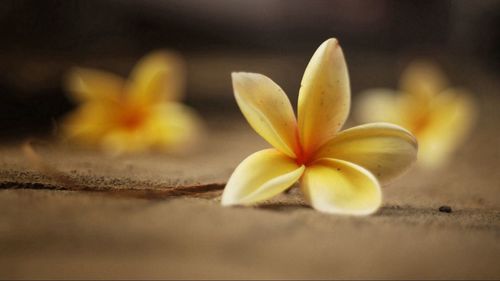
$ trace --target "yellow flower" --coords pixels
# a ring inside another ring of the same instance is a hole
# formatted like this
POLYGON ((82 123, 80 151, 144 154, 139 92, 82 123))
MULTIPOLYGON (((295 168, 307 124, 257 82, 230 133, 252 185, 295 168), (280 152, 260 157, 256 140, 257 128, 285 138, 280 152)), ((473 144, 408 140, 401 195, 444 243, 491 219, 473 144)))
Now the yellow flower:
POLYGON ((291 104, 283 90, 269 78, 260 74, 250 73, 233 73, 232 78, 236 100, 244 116, 257 133, 258 133, 275 148, 267 149, 254 153, 244 160, 235 170, 229 180, 222 196, 222 205, 251 205, 268 199, 282 192, 299 180, 305 197, 316 210, 329 213, 361 215, 371 214, 377 210, 382 200, 379 181, 383 183, 402 173, 416 159, 417 145, 415 138, 406 130, 388 123, 374 123, 356 127, 339 132, 347 118, 350 106, 350 88, 347 68, 342 51, 336 39, 329 39, 319 47, 306 68, 301 84, 298 102, 298 122, 296 119, 291 104))
POLYGON ((175 151, 186 148, 194 141, 199 130, 199 119, 193 111, 179 102, 183 90, 184 74, 180 59, 165 52, 155 52, 143 58, 135 67, 127 81, 113 74, 101 71, 81 68, 74 69, 69 76, 67 87, 72 97, 79 103, 79 107, 65 118, 62 126, 64 135, 71 140, 82 144, 101 148, 115 153, 128 152, 138 152, 150 149, 156 149, 166 151, 175 151))
POLYGON ((418 165, 428 168, 436 168, 443 165, 453 152, 463 141, 472 127, 475 117, 475 107, 468 93, 461 89, 449 88, 445 77, 438 67, 428 61, 417 61, 410 65, 403 73, 401 79, 401 92, 388 89, 374 89, 366 91, 361 97, 356 112, 358 119, 363 122, 373 122, 382 121, 395 123, 406 128, 416 136, 419 142, 418 165))

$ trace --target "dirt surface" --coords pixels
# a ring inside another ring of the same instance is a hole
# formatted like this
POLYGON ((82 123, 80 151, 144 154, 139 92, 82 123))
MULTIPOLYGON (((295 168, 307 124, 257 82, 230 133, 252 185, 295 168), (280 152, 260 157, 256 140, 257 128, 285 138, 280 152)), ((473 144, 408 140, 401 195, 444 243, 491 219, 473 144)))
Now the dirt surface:
POLYGON ((464 278, 469 279, 500 278, 500 195, 498 106, 500 99, 493 95, 481 99, 481 117, 475 132, 445 168, 433 172, 414 169, 384 189, 384 205, 374 216, 359 218, 321 214, 307 207, 297 188, 257 208, 222 208, 219 203, 222 188, 235 166, 249 154, 267 146, 240 117, 209 121, 210 131, 199 150, 189 155, 150 155, 111 157, 94 152, 51 143, 35 143, 34 147, 47 163, 67 175, 70 181, 62 181, 34 168, 20 151, 20 142, 5 143, 0 148, 0 279, 29 278, 68 278, 77 279, 100 278, 247 278, 464 278))

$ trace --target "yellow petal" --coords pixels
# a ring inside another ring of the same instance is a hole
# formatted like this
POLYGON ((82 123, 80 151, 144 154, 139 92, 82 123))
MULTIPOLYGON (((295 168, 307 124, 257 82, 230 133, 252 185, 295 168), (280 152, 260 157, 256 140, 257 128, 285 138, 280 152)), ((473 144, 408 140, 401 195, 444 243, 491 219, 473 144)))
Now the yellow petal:
POLYGON ((146 102, 175 101, 180 99, 182 94, 185 81, 185 72, 183 64, 180 58, 173 54, 162 51, 157 51, 146 56, 138 62, 130 77, 130 83, 128 93, 131 98, 136 102, 146 102))
POLYGON ((340 160, 328 159, 322 159, 311 166, 307 167, 301 181, 301 187, 308 200, 314 208, 322 212, 336 214, 361 215, 367 215, 375 212, 381 204, 382 199, 380 187, 375 177, 367 170, 355 164, 340 160))
POLYGON ((128 152, 138 152, 155 149, 167 152, 182 152, 193 146, 199 139, 201 128, 201 123, 195 112, 189 108, 179 103, 169 103, 162 103, 149 107, 144 113, 143 120, 133 127, 124 125, 118 122, 104 134, 101 145, 106 151, 118 154, 128 152))
POLYGON ((125 128, 119 127, 115 127, 108 131, 103 137, 100 142, 101 148, 105 151, 114 155, 125 153, 136 153, 146 151, 150 148, 153 143, 152 135, 144 134, 141 129, 133 130, 129 130, 125 128))
POLYGON ((362 123, 371 122, 388 122, 400 125, 401 119, 401 115, 398 96, 402 94, 390 89, 380 88, 375 89, 367 90, 361 93, 357 99, 356 106, 354 114, 357 120, 358 120, 362 123))
POLYGON ((146 125, 145 133, 151 135, 154 140, 154 146, 164 151, 180 151, 185 150, 193 146, 200 138, 202 131, 201 121, 198 115, 190 108, 179 103, 168 102, 157 105, 152 108, 151 115, 146 125))
POLYGON ((115 126, 113 116, 115 111, 109 105, 109 103, 99 102, 86 102, 80 106, 74 111, 65 117, 62 123, 62 133, 69 139, 87 145, 96 145, 106 133, 108 131, 115 126))
POLYGON ((228 181, 222 196, 222 205, 249 205, 266 200, 284 191, 298 180, 301 176, 304 170, 304 166, 297 165, 294 160, 274 149, 266 149, 255 153, 246 158, 235 170, 228 181))
POLYGON ((451 154, 465 139, 471 130, 475 122, 476 116, 476 107, 474 103, 470 98, 470 95, 461 90, 454 89, 450 89, 436 96, 433 102, 432 109, 429 114, 427 124, 418 132, 417 137, 419 140, 419 164, 431 168, 436 168, 444 164, 451 154))
POLYGON ((306 69, 302 79, 298 102, 298 120, 300 137, 303 147, 306 152, 311 152, 322 144, 332 138, 343 125, 348 115, 350 106, 350 90, 348 72, 345 60, 337 39, 329 39, 322 44, 313 55, 306 69))
POLYGON ((99 100, 110 101, 114 101, 118 100, 123 91, 124 83, 123 79, 113 74, 104 71, 82 68, 74 68, 69 74, 67 78, 66 87, 71 96, 78 101, 94 101, 99 100))
POLYGON ((298 146, 297 135, 297 126, 296 121, 292 107, 288 98, 281 88, 269 78, 261 74, 240 72, 232 74, 233 87, 236 100, 243 114, 253 129, 278 150, 291 157, 295 157, 298 146))
POLYGON ((402 74, 400 83, 400 87, 403 92, 408 93, 424 100, 431 98, 444 90, 447 86, 448 82, 446 77, 439 67, 431 61, 418 60, 409 65, 402 74))
POLYGON ((387 123, 373 123, 351 128, 341 132, 333 139, 320 148, 315 158, 318 159, 325 157, 339 159, 354 163, 368 170, 374 175, 384 184, 406 171, 416 159, 417 155, 417 143, 415 137, 408 131, 398 126, 387 123))

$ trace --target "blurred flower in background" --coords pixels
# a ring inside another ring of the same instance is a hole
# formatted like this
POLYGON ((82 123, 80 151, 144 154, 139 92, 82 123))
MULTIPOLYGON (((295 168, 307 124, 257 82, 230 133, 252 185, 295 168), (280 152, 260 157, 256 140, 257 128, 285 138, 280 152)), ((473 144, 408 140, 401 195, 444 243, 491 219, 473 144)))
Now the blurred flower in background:
POLYGON ((170 152, 174 152, 187 149, 195 142, 201 128, 199 119, 193 110, 180 103, 184 88, 185 76, 182 60, 173 54, 161 51, 157 51, 144 57, 135 67, 127 81, 113 74, 102 71, 82 68, 76 68, 70 72, 66 85, 71 97, 79 104, 78 108, 63 119, 63 134, 67 140, 100 149, 117 154, 127 152, 141 152, 152 149, 170 152))
POLYGON ((461 83, 473 91, 477 99, 486 100, 488 85, 481 80, 489 74, 496 78, 500 69, 500 1, 446 1, 342 0, 280 0, 258 1, 212 0, 128 1, 103 0, 99 1, 45 1, 19 0, 15 1, 0 1, 0 28, 3 40, 0 49, 0 91, 0 137, 6 140, 50 134, 54 120, 58 120, 73 108, 65 96, 60 81, 71 66, 83 66, 111 71, 124 76, 140 56, 154 49, 182 50, 189 76, 186 87, 187 103, 198 111, 210 122, 220 114, 240 116, 240 112, 232 106, 234 101, 228 72, 243 69, 272 76, 291 97, 296 100, 300 81, 290 78, 302 75, 304 66, 317 43, 328 37, 335 36, 341 38, 349 59, 353 98, 362 90, 379 85, 391 85, 394 80, 393 70, 409 57, 433 57, 449 66, 450 75, 461 79, 461 83))
POLYGON ((437 66, 429 61, 415 61, 406 68, 401 77, 400 86, 400 91, 382 88, 366 90, 359 99, 355 113, 360 122, 370 122, 383 121, 395 123, 408 129, 417 137, 419 144, 418 164, 427 168, 436 168, 442 166, 451 155, 467 136, 474 124, 476 113, 475 106, 470 94, 463 89, 451 88, 445 76, 437 66))

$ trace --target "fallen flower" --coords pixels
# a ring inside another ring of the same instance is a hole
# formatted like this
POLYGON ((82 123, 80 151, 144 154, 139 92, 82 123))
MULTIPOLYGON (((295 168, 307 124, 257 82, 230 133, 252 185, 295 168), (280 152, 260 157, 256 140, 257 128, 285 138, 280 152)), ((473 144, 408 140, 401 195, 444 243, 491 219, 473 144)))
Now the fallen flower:
POLYGON ((70 73, 67 85, 68 90, 72 97, 79 103, 79 107, 67 116, 63 122, 63 133, 68 139, 88 146, 99 147, 114 153, 131 152, 138 152, 154 149, 165 151, 177 151, 188 148, 197 138, 200 127, 200 122, 194 111, 179 102, 183 89, 184 75, 182 65, 178 58, 171 54, 164 52, 155 52, 143 58, 135 67, 127 81, 113 74, 102 71, 82 68, 76 68, 70 73))
POLYGON ((376 123, 363 125, 339 132, 347 118, 350 106, 350 90, 348 72, 342 51, 336 39, 329 39, 322 44, 314 54, 305 71, 300 88, 298 103, 298 122, 288 98, 281 88, 270 79, 263 75, 254 73, 233 73, 232 78, 236 100, 244 116, 257 133, 272 145, 275 149, 266 149, 255 153, 246 158, 235 170, 228 181, 222 197, 222 205, 251 205, 268 199, 284 191, 299 180, 305 197, 315 209, 327 213, 361 215, 371 214, 379 208, 382 199, 379 181, 384 183, 400 174, 416 159, 417 145, 415 138, 403 128, 387 123, 376 123))
POLYGON ((356 109, 356 116, 362 122, 377 122, 381 121, 395 123, 411 131, 417 138, 419 143, 418 164, 423 167, 433 169, 443 165, 464 140, 472 128, 476 114, 475 106, 470 96, 464 89, 448 88, 448 82, 441 70, 431 62, 423 61, 416 61, 408 66, 401 76, 401 90, 397 91, 384 88, 367 90, 362 94, 356 109))

